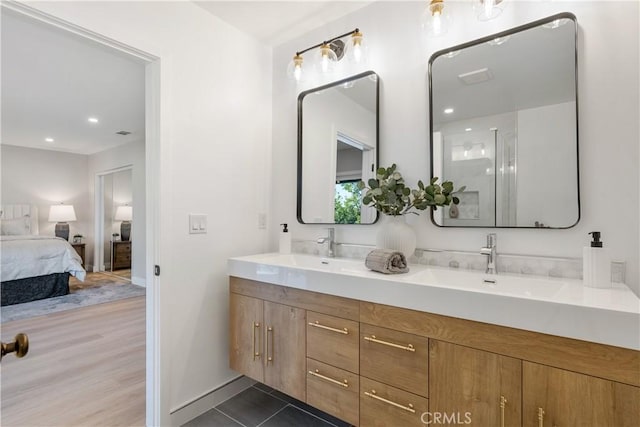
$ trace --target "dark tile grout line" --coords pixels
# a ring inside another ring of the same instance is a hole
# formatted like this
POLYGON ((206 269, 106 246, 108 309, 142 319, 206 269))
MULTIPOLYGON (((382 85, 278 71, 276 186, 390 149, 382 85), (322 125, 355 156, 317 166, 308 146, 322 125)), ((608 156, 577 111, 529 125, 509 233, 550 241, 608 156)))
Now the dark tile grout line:
POLYGON ((226 417, 230 419, 238 424, 243 427, 248 427, 243 424, 229 415, 218 409, 216 408, 218 407, 214 407, 213 409, 221 414, 226 417))
POLYGON ((287 401, 271 393, 277 390, 273 389, 269 392, 265 391, 258 387, 254 384, 246 388, 238 393, 219 403, 214 409, 244 427, 248 427, 230 416, 218 408, 218 406, 224 403, 250 388, 253 388, 278 400, 282 402, 286 403, 286 405, 275 413, 264 420, 256 427, 260 426, 286 408, 286 407, 291 406, 298 410, 317 418, 333 427, 337 427, 336 425, 325 419, 319 416, 299 407, 294 404, 287 401))
POLYGON ((259 427, 261 426, 269 420, 274 417, 279 413, 281 412, 289 406, 291 406, 291 405, 287 403, 286 405, 264 420, 259 424, 255 427, 259 427))

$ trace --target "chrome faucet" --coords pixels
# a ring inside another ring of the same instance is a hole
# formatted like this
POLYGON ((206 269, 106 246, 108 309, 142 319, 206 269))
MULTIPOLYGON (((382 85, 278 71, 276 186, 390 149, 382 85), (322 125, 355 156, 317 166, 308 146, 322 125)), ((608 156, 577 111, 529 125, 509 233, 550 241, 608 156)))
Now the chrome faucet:
POLYGON ((495 233, 491 233, 487 235, 487 242, 486 246, 480 249, 480 254, 488 256, 486 274, 497 274, 496 264, 497 258, 496 247, 496 243, 497 237, 495 233))
POLYGON ((335 228, 328 228, 328 237, 322 237, 317 239, 317 244, 322 244, 327 243, 327 247, 326 256, 331 258, 335 257, 335 228))

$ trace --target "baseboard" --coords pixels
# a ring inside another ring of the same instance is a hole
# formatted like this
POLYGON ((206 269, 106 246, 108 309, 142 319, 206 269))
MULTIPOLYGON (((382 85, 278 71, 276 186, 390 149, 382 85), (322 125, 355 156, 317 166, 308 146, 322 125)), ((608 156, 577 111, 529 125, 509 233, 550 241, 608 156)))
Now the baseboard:
POLYGON ((172 410, 170 414, 172 426, 181 426, 218 405, 220 403, 241 392, 257 382, 245 376, 240 376, 223 385, 203 394, 201 396, 183 404, 172 410))
POLYGON ((144 278, 136 277, 132 277, 131 279, 131 283, 142 287, 146 287, 146 281, 144 278))

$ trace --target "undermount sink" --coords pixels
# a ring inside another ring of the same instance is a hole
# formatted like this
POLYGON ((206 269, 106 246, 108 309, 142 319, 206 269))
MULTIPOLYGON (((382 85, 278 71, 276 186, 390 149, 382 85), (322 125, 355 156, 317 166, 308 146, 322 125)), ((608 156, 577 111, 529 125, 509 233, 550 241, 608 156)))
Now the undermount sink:
POLYGON ((410 272, 405 274, 382 274, 368 270, 363 260, 328 258, 310 255, 269 253, 228 259, 228 272, 230 276, 310 291, 460 318, 640 350, 640 299, 622 283, 608 289, 585 288, 580 280, 548 278, 508 274, 487 275, 480 272, 440 268, 416 264, 410 265, 410 272))

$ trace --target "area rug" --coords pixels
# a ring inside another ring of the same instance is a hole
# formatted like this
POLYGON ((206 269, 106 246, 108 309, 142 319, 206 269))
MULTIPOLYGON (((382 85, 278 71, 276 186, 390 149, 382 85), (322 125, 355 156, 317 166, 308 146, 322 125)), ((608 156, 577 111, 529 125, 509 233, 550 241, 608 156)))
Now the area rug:
POLYGON ((122 299, 145 295, 145 288, 143 287, 131 284, 105 284, 77 290, 67 295, 15 305, 5 306, 0 309, 1 321, 2 323, 73 309, 81 307, 104 303, 122 299))

